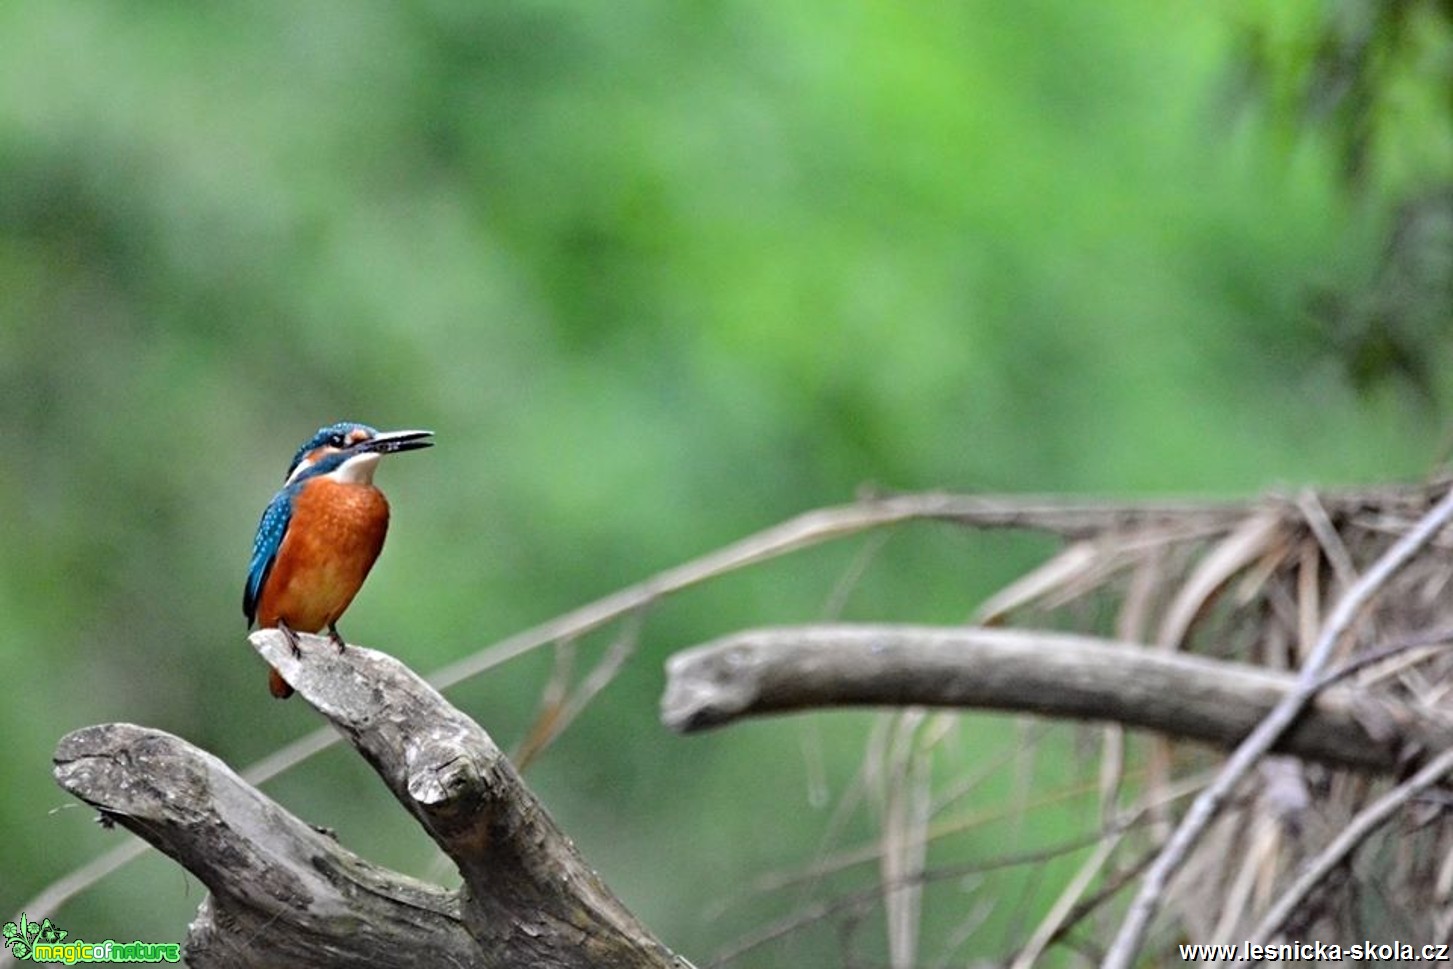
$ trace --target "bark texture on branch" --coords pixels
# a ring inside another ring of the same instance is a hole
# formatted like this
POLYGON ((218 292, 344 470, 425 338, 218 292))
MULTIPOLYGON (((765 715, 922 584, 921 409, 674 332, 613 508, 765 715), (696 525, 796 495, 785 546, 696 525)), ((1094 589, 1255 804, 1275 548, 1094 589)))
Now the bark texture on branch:
POLYGON ((690 963, 667 950, 615 897, 562 833, 486 733, 408 669, 387 655, 355 646, 340 652, 324 637, 303 636, 302 656, 294 657, 279 633, 269 629, 252 635, 253 646, 364 755, 397 798, 459 867, 465 885, 456 893, 372 865, 268 799, 216 758, 169 734, 123 723, 84 728, 62 739, 55 755, 55 776, 62 787, 130 829, 194 873, 211 890, 188 934, 186 953, 190 966, 387 966, 689 969, 690 963))
MULTIPOLYGON (((821 625, 755 629, 677 653, 669 660, 661 713, 664 724, 683 733, 720 726, 739 718, 828 707, 921 705, 992 709, 1087 720, 1111 721, 1229 748, 1242 740, 1295 684, 1295 677, 1241 664, 1074 635, 1025 630, 897 625, 821 625)), ((1453 743, 1453 720, 1365 691, 1334 687, 1323 692, 1276 749, 1306 759, 1367 772, 1394 772, 1453 743)))

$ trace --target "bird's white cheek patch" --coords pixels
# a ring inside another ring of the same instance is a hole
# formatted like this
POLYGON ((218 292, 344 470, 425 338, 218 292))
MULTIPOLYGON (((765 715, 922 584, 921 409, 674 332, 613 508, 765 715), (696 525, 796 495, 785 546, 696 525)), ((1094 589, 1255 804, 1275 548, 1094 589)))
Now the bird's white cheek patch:
POLYGON ((290 473, 284 485, 291 484, 313 467, 318 461, 332 453, 338 453, 338 449, 329 447, 322 447, 315 450, 306 455, 290 473))

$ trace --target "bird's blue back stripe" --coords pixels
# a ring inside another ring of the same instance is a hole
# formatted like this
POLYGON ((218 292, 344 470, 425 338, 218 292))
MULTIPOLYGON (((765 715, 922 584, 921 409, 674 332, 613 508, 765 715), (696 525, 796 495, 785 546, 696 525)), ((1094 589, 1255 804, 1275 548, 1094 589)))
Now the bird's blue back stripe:
POLYGON ((263 513, 255 536, 253 551, 244 591, 243 610, 250 625, 255 618, 258 602, 263 584, 274 563, 290 522, 293 500, 298 490, 296 483, 283 489, 276 494, 263 513))

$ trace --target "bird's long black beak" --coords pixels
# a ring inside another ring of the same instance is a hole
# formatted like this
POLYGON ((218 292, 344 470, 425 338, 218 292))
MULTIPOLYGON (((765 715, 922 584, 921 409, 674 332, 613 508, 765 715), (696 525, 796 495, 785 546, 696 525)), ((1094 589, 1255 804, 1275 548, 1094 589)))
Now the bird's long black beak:
POLYGON ((372 453, 388 454, 420 449, 433 446, 434 441, 425 439, 432 436, 434 432, 427 430, 399 430, 401 431, 381 432, 371 439, 360 442, 351 449, 358 453, 372 453))

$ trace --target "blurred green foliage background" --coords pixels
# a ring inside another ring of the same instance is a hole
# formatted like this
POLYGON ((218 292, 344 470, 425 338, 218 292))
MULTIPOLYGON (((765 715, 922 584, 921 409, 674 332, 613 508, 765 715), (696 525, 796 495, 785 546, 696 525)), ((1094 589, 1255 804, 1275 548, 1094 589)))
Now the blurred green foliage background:
MULTIPOLYGON (((390 545, 342 627, 351 640, 391 650, 422 672, 794 513, 850 499, 858 487, 1113 494, 1246 494, 1269 486, 1366 482, 1426 474, 1444 443, 1448 304, 1424 298, 1413 330, 1379 296, 1406 201, 1453 182, 1453 137, 1439 87, 1453 44, 1434 3, 1399 28, 1393 106, 1305 122, 1341 15, 1380 4, 1015 3, 523 2, 160 4, 11 2, 0 5, 0 641, 7 681, 0 713, 0 911, 8 916, 55 877, 120 841, 50 782, 50 751, 66 730, 118 719, 172 730, 241 767, 317 725, 303 702, 275 703, 243 634, 240 589, 256 519, 300 440, 334 419, 436 429, 437 449, 387 463, 378 478, 395 507, 390 545), (1387 122, 1362 131, 1364 153, 1348 164, 1358 116, 1387 122)), ((809 552, 673 599, 646 616, 639 655, 528 778, 608 881, 669 944, 701 961, 783 910, 750 890, 756 875, 810 862, 874 720, 868 712, 758 723, 698 738, 669 736, 654 720, 665 655, 738 627, 818 618, 862 542, 809 552)), ((916 527, 893 536, 845 602, 846 618, 954 622, 1044 550, 1042 543, 916 527)), ((334 749, 266 787, 270 794, 372 860, 447 880, 426 842, 353 754, 334 749)), ((178 940, 205 891, 154 855, 49 915, 76 937, 178 940)), ((526 732, 551 662, 542 652, 450 693, 508 747, 526 732)), ((961 947, 959 957, 1002 955, 1015 937, 1014 906, 1052 901, 1055 878, 1043 875, 961 947)), ((835 964, 838 939, 830 931, 742 958, 740 965, 835 964)), ((1014 742, 1004 718, 973 718, 960 767, 1014 742)), ((962 860, 1054 834, 1017 828, 958 845, 962 860)), ((956 883, 931 890, 947 925, 969 888, 956 883)))

